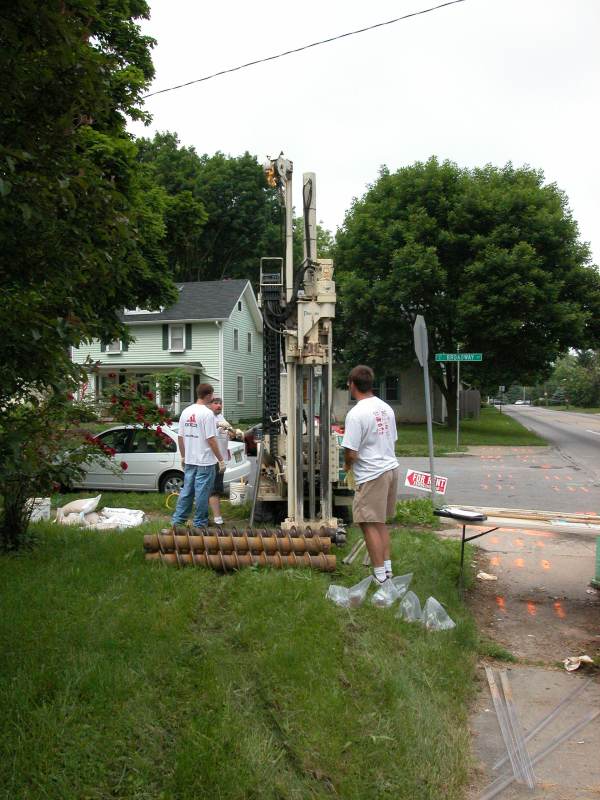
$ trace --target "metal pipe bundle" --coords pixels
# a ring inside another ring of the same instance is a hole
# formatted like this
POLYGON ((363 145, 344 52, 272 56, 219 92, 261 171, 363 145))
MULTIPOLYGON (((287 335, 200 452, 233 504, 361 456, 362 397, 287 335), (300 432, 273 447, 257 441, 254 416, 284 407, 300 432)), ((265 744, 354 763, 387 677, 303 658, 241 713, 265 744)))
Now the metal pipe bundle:
POLYGON ((293 526, 285 530, 281 528, 270 529, 262 528, 258 529, 246 528, 239 530, 234 526, 228 530, 220 527, 212 528, 205 527, 199 528, 194 527, 190 528, 183 526, 175 526, 171 529, 162 529, 161 535, 173 534, 187 536, 191 530, 192 535, 217 536, 217 537, 230 536, 237 537, 247 535, 252 537, 256 536, 284 538, 295 538, 304 537, 308 539, 316 537, 327 538, 334 540, 338 534, 337 529, 323 526, 313 528, 309 526, 299 527, 293 526))
POLYGON ((144 535, 144 550, 148 552, 213 553, 258 553, 263 552, 268 554, 279 553, 286 555, 292 553, 300 554, 307 553, 313 554, 328 553, 331 548, 331 539, 327 537, 286 536, 278 537, 271 532, 265 535, 261 532, 250 535, 247 532, 239 535, 227 534, 219 536, 212 534, 175 534, 169 533, 144 535))
POLYGON ((336 567, 336 556, 323 554, 312 555, 308 553, 300 554, 291 553, 287 555, 277 553, 272 555, 264 553, 257 554, 234 552, 229 554, 221 553, 198 553, 193 550, 186 553, 176 551, 171 553, 157 551, 146 553, 146 559, 152 561, 159 561, 164 564, 182 567, 188 565, 208 567, 226 572, 239 569, 245 566, 269 566, 277 568, 296 567, 308 567, 332 573, 336 567))

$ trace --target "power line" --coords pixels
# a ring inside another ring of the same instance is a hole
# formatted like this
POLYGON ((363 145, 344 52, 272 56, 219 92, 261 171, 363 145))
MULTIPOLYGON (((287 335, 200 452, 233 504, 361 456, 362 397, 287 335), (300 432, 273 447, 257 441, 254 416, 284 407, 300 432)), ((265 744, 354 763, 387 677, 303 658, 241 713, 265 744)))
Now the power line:
POLYGON ((442 8, 464 2, 466 0, 450 0, 442 4, 386 21, 382 22, 315 42, 271 56, 248 62, 232 68, 222 70, 200 78, 144 95, 142 99, 147 99, 153 96, 189 86, 196 83, 207 81, 214 78, 259 64, 275 60, 283 57, 338 40, 402 21, 414 17, 432 12, 442 8))

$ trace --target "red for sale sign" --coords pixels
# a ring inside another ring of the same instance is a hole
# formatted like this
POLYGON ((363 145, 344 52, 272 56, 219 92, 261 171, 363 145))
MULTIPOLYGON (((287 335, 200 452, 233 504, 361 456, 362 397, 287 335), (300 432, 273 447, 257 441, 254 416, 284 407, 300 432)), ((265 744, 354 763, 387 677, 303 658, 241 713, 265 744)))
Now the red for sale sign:
MULTIPOLYGON (((431 477, 430 473, 408 469, 407 472, 405 482, 405 486, 425 491, 431 492, 431 477)), ((435 492, 441 495, 445 494, 447 483, 447 477, 435 476, 435 492)))

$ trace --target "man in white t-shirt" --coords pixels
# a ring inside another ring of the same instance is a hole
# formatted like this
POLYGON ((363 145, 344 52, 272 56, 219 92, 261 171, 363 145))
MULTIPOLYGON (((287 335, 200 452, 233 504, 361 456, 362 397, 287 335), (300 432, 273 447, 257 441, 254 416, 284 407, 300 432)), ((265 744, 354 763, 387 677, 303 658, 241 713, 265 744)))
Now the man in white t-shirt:
MULTIPOLYGON (((232 427, 227 421, 222 413, 223 403, 222 398, 214 396, 209 406, 214 413, 217 432, 217 441, 221 455, 221 460, 228 461, 228 451, 229 441, 233 438, 235 434, 232 427)), ((213 513, 214 521, 215 525, 223 525, 223 520, 221 514, 220 501, 220 497, 224 492, 224 486, 223 482, 224 472, 218 471, 218 467, 215 467, 215 479, 213 487, 210 494, 209 501, 210 507, 213 513)))
POLYGON ((225 469, 225 462, 222 457, 217 441, 217 432, 214 415, 209 405, 213 397, 214 388, 209 384, 201 383, 196 389, 197 401, 183 410, 179 419, 178 442, 184 473, 184 483, 171 521, 174 527, 185 523, 195 501, 194 527, 206 527, 208 523, 208 514, 209 496, 214 483, 216 464, 222 473, 225 469))
POLYGON ((353 503, 353 519, 362 529, 376 580, 380 583, 393 576, 390 548, 390 534, 385 521, 395 513, 398 487, 398 463, 395 454, 395 444, 397 433, 394 413, 391 407, 373 394, 374 372, 369 366, 359 365, 351 370, 348 381, 348 387, 357 404, 347 414, 342 445, 345 449, 345 469, 353 471, 356 487, 353 503))

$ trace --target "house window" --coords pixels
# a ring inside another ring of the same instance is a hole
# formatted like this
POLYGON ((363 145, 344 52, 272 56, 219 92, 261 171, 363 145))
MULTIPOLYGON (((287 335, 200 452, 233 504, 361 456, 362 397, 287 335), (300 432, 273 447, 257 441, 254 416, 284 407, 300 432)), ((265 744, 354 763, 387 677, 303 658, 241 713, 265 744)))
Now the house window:
POLYGON ((263 381, 262 376, 258 375, 256 376, 257 392, 257 398, 261 398, 263 394, 263 381))
POLYGON ((250 354, 252 351, 252 333, 248 331, 247 338, 247 350, 250 354))
POLYGON ((183 406, 183 404, 188 405, 192 403, 192 386, 191 377, 187 377, 182 380, 180 386, 179 393, 180 391, 180 402, 183 406))
POLYGON ((122 345, 121 340, 113 340, 107 344, 106 348, 106 352, 111 353, 120 353, 122 349, 122 345))
POLYGON ((374 393, 383 400, 387 402, 398 403, 400 402, 400 386, 398 377, 386 377, 375 383, 374 388, 374 393))
POLYGON ((169 325, 169 347, 170 351, 181 352, 185 350, 185 329, 184 325, 169 325))
POLYGON ((240 301, 238 301, 237 307, 239 312, 240 311, 242 310, 242 302, 240 301))
POLYGON ((233 334, 233 350, 235 351, 239 351, 239 333, 238 329, 234 329, 233 334))
POLYGON ((239 375, 237 377, 237 403, 242 404, 244 401, 244 380, 243 376, 239 375))

